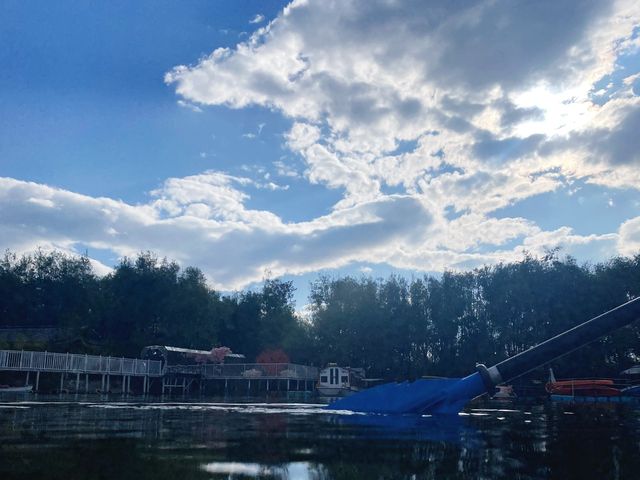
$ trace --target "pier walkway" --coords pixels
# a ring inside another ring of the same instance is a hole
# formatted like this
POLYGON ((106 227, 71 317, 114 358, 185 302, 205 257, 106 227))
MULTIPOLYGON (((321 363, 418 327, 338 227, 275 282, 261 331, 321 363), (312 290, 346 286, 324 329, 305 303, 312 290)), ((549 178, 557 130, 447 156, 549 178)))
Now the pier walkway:
POLYGON ((73 386, 67 387, 67 375, 75 375, 75 392, 89 392, 90 376, 100 375, 100 386, 97 392, 109 392, 114 384, 112 377, 116 378, 121 393, 130 393, 132 377, 138 384, 135 390, 144 394, 149 393, 154 379, 160 393, 189 393, 194 385, 203 393, 208 386, 217 387, 226 394, 229 390, 262 391, 313 391, 318 375, 318 368, 288 363, 268 364, 214 364, 192 365, 163 365, 162 361, 79 354, 30 351, 0 350, 0 371, 26 372, 25 386, 31 385, 31 374, 35 373, 34 389, 38 392, 40 385, 40 377, 42 373, 60 373, 58 392, 73 390, 73 386), (84 386, 81 390, 81 376, 84 376, 84 386))
POLYGON ((40 374, 44 372, 60 373, 60 391, 63 390, 66 374, 76 374, 76 391, 79 391, 80 375, 85 375, 85 391, 88 391, 89 375, 102 375, 101 391, 110 391, 110 376, 122 376, 123 392, 130 391, 131 377, 141 377, 143 381, 143 392, 148 392, 151 378, 163 376, 161 361, 157 361, 125 358, 121 357, 99 356, 80 354, 28 351, 0 350, 0 370, 11 371, 19 371, 27 373, 25 385, 29 385, 30 373, 35 372, 36 376, 34 388, 37 392, 39 388, 40 374))
POLYGON ((184 392, 190 390, 192 384, 198 381, 202 392, 207 384, 220 384, 220 390, 226 394, 231 387, 237 392, 241 383, 247 392, 257 390, 269 392, 273 390, 294 391, 309 391, 314 389, 318 376, 318 369, 314 367, 288 363, 268 364, 249 363, 245 364, 215 364, 193 365, 177 365, 165 367, 162 382, 162 392, 180 390, 184 392))

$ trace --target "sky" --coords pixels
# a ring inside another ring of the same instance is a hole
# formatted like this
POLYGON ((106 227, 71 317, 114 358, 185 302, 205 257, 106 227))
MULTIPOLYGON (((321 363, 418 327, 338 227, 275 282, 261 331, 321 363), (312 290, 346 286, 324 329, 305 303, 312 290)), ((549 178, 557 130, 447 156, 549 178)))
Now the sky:
POLYGON ((99 273, 107 273, 122 258, 145 250, 203 270, 212 287, 225 292, 254 287, 268 277, 294 281, 297 306, 304 304, 310 281, 321 275, 415 276, 520 260, 524 251, 537 256, 555 248, 589 264, 640 252, 640 5, 637 1, 503 0, 366 0, 222 1, 206 0, 72 1, 2 0, 0 12, 0 248, 25 253, 40 248, 89 255, 99 273))

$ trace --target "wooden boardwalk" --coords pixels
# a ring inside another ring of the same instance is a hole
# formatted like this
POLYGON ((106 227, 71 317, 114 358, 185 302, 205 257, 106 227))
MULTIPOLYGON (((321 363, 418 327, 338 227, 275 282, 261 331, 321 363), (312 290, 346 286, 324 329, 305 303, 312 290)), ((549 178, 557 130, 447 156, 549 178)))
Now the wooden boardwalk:
POLYGON ((113 384, 112 377, 121 378, 119 391, 130 394, 132 377, 137 381, 143 394, 149 393, 152 381, 158 378, 161 382, 161 393, 179 392, 184 393, 191 391, 193 385, 197 385, 200 392, 204 392, 207 386, 219 386, 225 393, 231 389, 244 389, 248 392, 255 391, 312 391, 318 376, 318 368, 288 363, 268 364, 216 364, 163 366, 161 361, 78 354, 28 351, 0 350, 0 371, 26 372, 25 385, 30 385, 31 374, 35 373, 34 389, 38 392, 41 373, 60 373, 60 392, 65 391, 67 375, 75 375, 75 392, 81 391, 81 376, 84 376, 84 391, 89 393, 89 377, 99 375, 101 380, 99 392, 109 392, 113 384))

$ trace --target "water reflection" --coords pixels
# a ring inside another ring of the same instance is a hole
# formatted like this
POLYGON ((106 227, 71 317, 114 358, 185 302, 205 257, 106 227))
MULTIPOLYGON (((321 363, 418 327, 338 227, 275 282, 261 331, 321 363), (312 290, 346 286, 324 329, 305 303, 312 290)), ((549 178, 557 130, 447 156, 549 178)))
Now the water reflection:
POLYGON ((415 415, 336 415, 328 417, 327 421, 338 425, 354 427, 351 431, 353 435, 370 438, 382 438, 402 440, 414 440, 456 443, 464 444, 468 448, 478 448, 482 446, 482 439, 478 432, 467 420, 465 416, 459 415, 425 416, 415 415))
POLYGON ((469 409, 461 416, 437 417, 334 414, 311 404, 289 404, 198 402, 187 403, 101 402, 88 398, 81 401, 51 402, 0 402, 0 478, 5 479, 129 479, 213 479, 260 478, 329 480, 358 478, 421 479, 451 478, 455 479, 498 478, 540 479, 553 478, 636 479, 640 470, 640 416, 628 406, 511 405, 482 404, 469 409))

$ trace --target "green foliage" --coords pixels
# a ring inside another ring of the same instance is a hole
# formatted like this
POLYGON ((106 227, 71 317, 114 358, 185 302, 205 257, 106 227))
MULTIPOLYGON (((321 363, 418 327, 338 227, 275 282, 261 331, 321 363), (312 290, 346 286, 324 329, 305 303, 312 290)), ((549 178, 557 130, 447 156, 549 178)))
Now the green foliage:
MULTIPOLYGON (((570 257, 560 258, 556 250, 539 259, 526 254, 521 261, 480 268, 467 272, 445 272, 440 277, 428 276, 408 280, 394 275, 386 279, 319 277, 311 286, 307 316, 299 318, 294 311, 292 283, 267 278, 259 290, 223 295, 209 288, 204 274, 194 266, 185 268, 147 252, 121 261, 108 276, 97 278, 87 257, 71 257, 58 252, 38 252, 20 258, 8 251, 0 261, 0 327, 55 327, 71 334, 40 347, 116 355, 137 356, 144 345, 161 344, 208 350, 215 345, 226 345, 253 361, 262 351, 282 349, 295 362, 321 366, 329 362, 365 368, 370 376, 411 378, 426 375, 461 375, 472 371, 476 362, 492 364, 521 351, 640 294, 640 257, 618 257, 597 265, 579 265, 570 257)), ((640 325, 633 325, 553 362, 558 376, 579 376, 612 375, 640 361, 640 325)))
POLYGON ((223 300, 225 309, 227 313, 222 321, 219 337, 222 344, 231 346, 235 350, 243 353, 252 360, 264 350, 282 348, 294 344, 303 328, 295 316, 293 305, 293 296, 294 288, 291 282, 266 279, 260 292, 247 291, 223 300))
POLYGON ((27 255, 20 258, 10 252, 6 252, 0 263, 0 326, 21 326, 40 327, 57 326, 67 328, 77 328, 85 322, 90 322, 95 318, 92 308, 96 300, 95 296, 98 291, 98 280, 87 257, 70 257, 58 252, 47 253, 39 250, 34 255, 27 255))
MULTIPOLYGON (((334 361, 341 364, 366 368, 370 376, 413 377, 427 374, 449 376, 463 375, 473 371, 476 362, 493 364, 537 344, 553 335, 560 333, 640 294, 640 255, 633 258, 615 258, 604 264, 579 266, 571 257, 561 258, 555 250, 540 259, 526 254, 522 261, 482 268, 462 273, 446 272, 440 277, 417 278, 410 283, 396 277, 375 281, 370 278, 320 278, 311 286, 311 330, 318 343, 320 363, 334 361)), ((640 325, 633 325, 553 362, 559 375, 615 375, 621 370, 640 361, 640 325)))
POLYGON ((216 344, 223 344, 247 356, 250 362, 264 349, 277 349, 287 345, 297 350, 304 331, 295 316, 292 300, 294 290, 291 282, 266 280, 261 292, 245 292, 229 297, 222 296, 208 287, 205 276, 198 268, 190 267, 181 270, 177 263, 159 258, 150 252, 141 253, 135 258, 124 258, 111 273, 102 278, 95 276, 88 258, 68 256, 58 252, 47 253, 40 251, 20 258, 8 251, 0 263, 0 327, 28 328, 53 327, 71 331, 67 342, 56 341, 43 347, 122 356, 137 356, 145 345, 161 344, 209 350, 216 344))
POLYGON ((157 257, 148 252, 139 255, 135 260, 124 258, 113 272, 102 280, 103 313, 97 332, 100 339, 113 353, 125 355, 138 355, 143 345, 156 344, 177 345, 188 348, 211 349, 216 338, 215 307, 219 298, 208 288, 204 274, 198 269, 190 267, 181 272, 177 264, 157 257))

